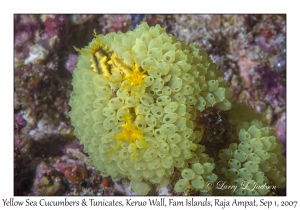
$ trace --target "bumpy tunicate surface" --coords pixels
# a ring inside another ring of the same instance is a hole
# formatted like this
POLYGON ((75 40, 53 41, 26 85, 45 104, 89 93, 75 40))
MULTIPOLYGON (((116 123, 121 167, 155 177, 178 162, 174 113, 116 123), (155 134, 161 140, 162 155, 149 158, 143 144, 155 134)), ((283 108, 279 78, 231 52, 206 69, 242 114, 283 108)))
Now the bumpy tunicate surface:
POLYGON ((277 138, 274 136, 274 132, 267 127, 263 125, 262 121, 254 120, 249 123, 245 122, 241 123, 239 127, 239 134, 240 144, 232 143, 229 148, 220 150, 219 156, 220 160, 216 164, 216 169, 219 175, 224 174, 230 183, 238 187, 234 192, 230 191, 235 195, 266 195, 271 189, 267 187, 281 187, 285 186, 285 173, 284 158, 281 154, 281 145, 277 138))
MULTIPOLYGON (((85 149, 96 168, 101 171, 103 176, 110 176, 115 180, 126 177, 132 180, 132 188, 141 187, 140 194, 146 194, 149 190, 145 181, 166 186, 170 183, 170 178, 173 174, 174 168, 181 171, 184 179, 188 178, 194 188, 199 189, 203 187, 202 182, 214 180, 216 176, 212 176, 213 162, 208 165, 202 164, 204 171, 192 172, 188 165, 199 163, 199 155, 194 152, 198 147, 203 147, 195 135, 193 135, 195 110, 203 111, 206 107, 214 107, 224 110, 231 109, 231 90, 227 88, 222 74, 204 51, 199 50, 193 45, 187 46, 171 35, 167 34, 161 26, 150 27, 145 23, 136 27, 135 31, 130 31, 124 34, 120 33, 112 33, 105 35, 97 35, 89 45, 81 50, 77 49, 81 54, 74 72, 72 84, 74 88, 71 94, 70 106, 72 107, 70 118, 75 129, 75 133, 84 144, 85 149)), ((181 192, 186 187, 183 181, 176 185, 175 189, 181 192)))
MULTIPOLYGON (((203 133, 198 130, 195 123, 196 113, 201 112, 210 107, 225 111, 232 107, 232 91, 228 88, 221 72, 217 70, 216 66, 208 56, 205 51, 197 49, 194 44, 186 45, 179 41, 158 25, 150 27, 145 23, 126 33, 110 33, 104 36, 94 33, 94 39, 85 47, 81 49, 76 49, 80 54, 72 81, 73 89, 69 103, 72 109, 69 114, 76 135, 84 145, 84 149, 89 156, 95 168, 99 170, 104 177, 111 176, 114 181, 123 178, 131 180, 130 185, 133 190, 141 195, 147 195, 150 189, 149 183, 164 187, 172 185, 177 192, 183 192, 189 189, 200 191, 202 195, 211 194, 211 189, 206 188, 207 184, 216 181, 218 177, 214 172, 215 165, 214 160, 204 153, 205 147, 200 143, 203 133), (177 180, 172 180, 175 176, 174 171, 181 175, 177 180)), ((254 123, 251 127, 244 126, 239 136, 242 142, 233 149, 222 149, 219 154, 221 167, 217 166, 216 171, 224 174, 230 179, 238 178, 259 180, 264 179, 260 171, 278 183, 283 183, 282 177, 275 165, 277 161, 282 161, 275 152, 280 151, 273 136, 268 136, 268 131, 261 128, 254 123), (231 169, 227 170, 228 164, 231 169)))

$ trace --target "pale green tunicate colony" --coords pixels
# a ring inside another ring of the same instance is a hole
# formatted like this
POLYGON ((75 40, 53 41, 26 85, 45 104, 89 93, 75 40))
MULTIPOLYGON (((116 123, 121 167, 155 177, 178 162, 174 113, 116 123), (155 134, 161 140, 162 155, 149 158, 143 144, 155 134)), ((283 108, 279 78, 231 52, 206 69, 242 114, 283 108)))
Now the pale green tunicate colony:
MULTIPOLYGON (((208 184, 216 181, 218 177, 215 171, 225 176, 232 182, 240 184, 243 180, 265 182, 270 179, 279 185, 284 183, 283 171, 277 168, 278 162, 283 162, 282 158, 278 156, 280 149, 276 139, 267 128, 263 127, 257 122, 245 123, 241 125, 239 136, 241 143, 230 145, 228 149, 222 149, 219 154, 220 160, 215 166, 214 159, 204 153, 205 147, 201 143, 203 133, 199 131, 195 122, 197 113, 202 112, 208 108, 213 108, 225 111, 232 107, 232 91, 228 88, 221 71, 217 70, 216 66, 204 51, 198 49, 194 44, 186 45, 179 41, 159 26, 150 27, 145 23, 126 33, 110 33, 106 35, 97 35, 88 46, 77 51, 81 52, 72 79, 73 90, 69 103, 72 109, 69 114, 77 136, 84 145, 84 149, 95 167, 104 177, 111 176, 114 181, 126 178, 130 180, 130 187, 137 193, 141 195, 147 195, 150 190, 150 184, 166 187, 171 186, 177 192, 184 192, 189 189, 200 191, 202 195, 212 194, 211 188, 207 188, 208 184), (172 180, 177 174, 181 174, 179 178, 172 180)), ((265 194, 265 191, 252 192, 238 189, 236 194, 265 194)))
POLYGON ((235 195, 266 195, 273 188, 285 186, 285 175, 284 158, 281 154, 281 145, 277 138, 274 136, 274 132, 270 130, 267 126, 264 127, 261 121, 254 120, 249 123, 244 121, 239 127, 239 137, 240 143, 232 143, 229 148, 220 150, 219 155, 220 160, 216 164, 216 170, 219 175, 224 175, 232 185, 237 186, 237 190, 230 192, 235 195))
POLYGON ((166 33, 160 26, 150 27, 145 23, 136 27, 135 31, 130 31, 126 33, 110 33, 106 35, 98 35, 87 47, 83 48, 76 67, 74 71, 72 84, 74 88, 71 94, 70 105, 72 109, 70 116, 76 134, 82 142, 94 165, 105 176, 111 176, 114 181, 124 177, 131 180, 130 186, 141 195, 147 194, 150 188, 147 183, 159 184, 161 186, 168 186, 175 169, 181 171, 183 179, 175 184, 175 191, 182 192, 189 186, 206 193, 204 186, 207 181, 215 181, 217 177, 212 171, 214 167, 213 159, 209 159, 207 155, 202 156, 205 148, 198 143, 201 139, 201 135, 194 134, 195 125, 194 121, 196 110, 202 111, 210 106, 224 110, 230 109, 232 92, 227 86, 222 74, 204 51, 199 50, 192 44, 188 46, 179 41, 173 36, 166 33), (133 126, 142 132, 139 140, 117 139, 118 134, 123 134, 124 125, 130 123, 125 116, 131 116, 133 126))

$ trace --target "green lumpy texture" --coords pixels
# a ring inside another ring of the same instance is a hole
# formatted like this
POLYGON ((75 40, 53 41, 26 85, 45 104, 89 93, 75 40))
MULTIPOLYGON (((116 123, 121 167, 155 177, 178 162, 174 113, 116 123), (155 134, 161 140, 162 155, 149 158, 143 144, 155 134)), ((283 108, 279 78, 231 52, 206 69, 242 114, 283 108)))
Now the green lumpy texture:
POLYGON ((177 192, 182 192, 186 190, 188 188, 189 180, 185 179, 181 179, 177 181, 175 185, 174 190, 177 192))
POLYGON ((242 183, 247 184, 247 189, 243 188, 239 188, 234 192, 230 192, 227 194, 238 195, 265 195, 269 193, 270 189, 262 186, 268 185, 271 180, 277 187, 281 187, 285 186, 285 168, 282 164, 283 156, 280 154, 281 150, 277 150, 275 149, 280 143, 276 137, 272 135, 268 127, 264 127, 264 124, 260 121, 254 120, 250 122, 242 122, 239 126, 240 130, 238 131, 240 143, 234 143, 229 145, 229 149, 221 149, 219 155, 220 160, 216 163, 216 170, 219 175, 225 175, 226 178, 229 179, 231 184, 240 187, 242 183), (228 161, 229 155, 228 150, 233 151, 233 156, 228 161), (257 184, 258 188, 253 189, 255 183, 257 184), (279 164, 279 159, 282 161, 279 164), (228 165, 226 168, 226 162, 228 165))
MULTIPOLYGON (((209 108, 213 108, 225 111, 230 110, 233 103, 232 92, 228 87, 221 71, 217 70, 216 66, 204 50, 200 50, 193 44, 187 45, 179 41, 158 25, 150 28, 146 23, 142 23, 133 30, 126 33, 111 33, 104 35, 98 35, 85 47, 79 50, 80 54, 73 76, 72 84, 73 88, 69 103, 71 110, 69 114, 76 135, 84 145, 84 150, 89 156, 95 168, 100 171, 103 177, 110 176, 115 181, 124 178, 130 179, 130 186, 137 194, 146 195, 150 192, 150 184, 173 187, 176 192, 183 192, 189 189, 199 191, 204 196, 212 193, 211 189, 206 189, 207 183, 216 181, 218 177, 214 172, 215 165, 214 160, 204 153, 205 146, 200 143, 203 133, 198 130, 196 122, 196 113, 209 108), (173 180, 175 174, 182 174, 177 180, 173 180)), ((275 165, 275 161, 283 165, 283 158, 278 156, 279 147, 278 141, 270 130, 257 120, 244 126, 239 136, 242 142, 223 149, 219 154, 221 161, 216 162, 216 172, 235 180, 237 170, 240 177, 258 180, 272 179, 279 186, 285 186, 284 171, 275 165), (253 176, 246 161, 251 162, 257 166, 253 176)), ((249 191, 239 191, 238 193, 244 195, 249 191)))
MULTIPOLYGON (((150 28, 145 22, 134 30, 126 33, 110 33, 106 35, 97 35, 87 47, 81 49, 76 69, 74 70, 72 84, 74 89, 69 103, 72 109, 69 114, 77 136, 83 142, 85 150, 89 155, 95 167, 102 172, 103 176, 111 176, 115 181, 121 177, 130 179, 132 188, 140 194, 147 194, 148 188, 143 181, 148 181, 155 184, 160 183, 166 185, 173 174, 168 172, 174 168, 185 171, 181 173, 190 180, 194 179, 195 173, 192 169, 184 168, 191 162, 197 162, 204 150, 199 153, 193 153, 201 144, 194 144, 195 135, 193 133, 195 116, 191 115, 200 107, 200 111, 211 106, 227 104, 225 110, 230 108, 227 103, 230 99, 231 91, 222 78, 222 73, 216 69, 211 60, 204 51, 200 51, 192 45, 188 46, 180 42, 158 25, 150 28), (124 131, 124 124, 135 130, 132 134, 138 136, 135 138, 130 136, 130 132, 124 131), (201 76, 197 77, 199 71, 202 71, 201 76), (149 171, 155 171, 154 175, 149 171)), ((199 175, 207 171, 211 172, 214 166, 208 165, 203 168, 201 164, 196 170, 199 175)), ((184 185, 180 190, 191 185, 184 185)))

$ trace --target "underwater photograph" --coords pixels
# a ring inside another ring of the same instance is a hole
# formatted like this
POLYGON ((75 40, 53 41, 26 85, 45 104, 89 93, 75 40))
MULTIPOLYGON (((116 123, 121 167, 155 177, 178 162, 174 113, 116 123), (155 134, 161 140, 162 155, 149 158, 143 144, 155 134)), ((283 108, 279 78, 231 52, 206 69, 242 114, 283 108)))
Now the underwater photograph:
POLYGON ((14 14, 14 74, 14 152, 14 196, 167 196, 286 196, 286 14, 14 14))

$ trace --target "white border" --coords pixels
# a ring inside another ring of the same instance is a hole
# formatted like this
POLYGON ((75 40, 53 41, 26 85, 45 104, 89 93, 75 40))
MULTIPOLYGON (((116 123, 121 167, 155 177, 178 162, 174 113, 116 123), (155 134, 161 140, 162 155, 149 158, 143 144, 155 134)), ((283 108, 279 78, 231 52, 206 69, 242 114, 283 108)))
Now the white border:
MULTIPOLYGON (((299 163, 297 154, 299 154, 299 110, 300 106, 299 102, 299 81, 300 77, 299 70, 299 51, 299 14, 296 8, 299 8, 292 2, 274 0, 264 1, 260 0, 244 1, 239 0, 215 1, 191 1, 187 0, 170 3, 170 1, 153 0, 148 2, 138 1, 123 1, 119 0, 109 1, 72 1, 59 1, 55 0, 47 1, 37 1, 28 0, 24 1, 11 1, 1 4, 1 30, 0 41, 1 65, 0 89, 2 105, 0 111, 1 121, 0 128, 4 135, 0 136, 1 172, 1 187, 0 206, 3 206, 2 198, 13 198, 13 40, 14 36, 13 31, 13 13, 20 13, 95 13, 165 13, 203 13, 207 14, 214 13, 236 13, 240 14, 247 13, 287 13, 287 106, 287 171, 288 175, 287 180, 287 197, 261 197, 255 199, 263 199, 273 201, 290 200, 300 200, 296 197, 299 186, 299 163)), ((18 200, 39 200, 43 197, 14 197, 18 200)), ((63 200, 64 197, 46 197, 50 200, 63 200)), ((235 197, 218 197, 221 199, 225 199, 232 202, 235 197)), ((150 197, 134 197, 135 200, 144 200, 150 197)), ((83 198, 75 197, 70 197, 69 200, 80 200, 83 198)), ((242 200, 253 200, 254 198, 243 197, 242 200)), ((125 201, 126 197, 115 197, 115 199, 120 199, 125 201)), ((126 209, 139 208, 137 207, 127 207, 126 209)), ((216 197, 209 197, 210 200, 218 198, 216 197)), ((106 196, 107 200, 113 199, 106 196)), ((203 209, 207 209, 202 207, 196 207, 203 209)), ((74 207, 80 209, 83 207, 74 207)), ((97 210, 102 207, 96 207, 97 210)))

